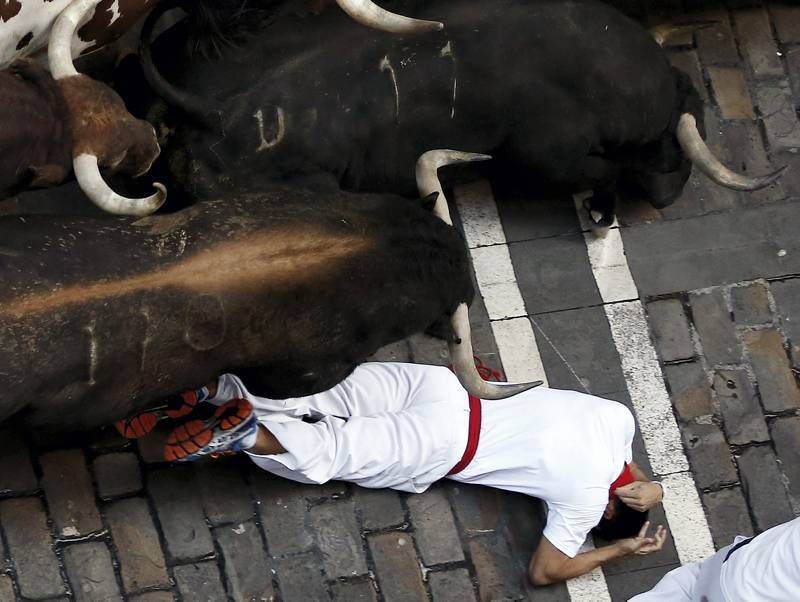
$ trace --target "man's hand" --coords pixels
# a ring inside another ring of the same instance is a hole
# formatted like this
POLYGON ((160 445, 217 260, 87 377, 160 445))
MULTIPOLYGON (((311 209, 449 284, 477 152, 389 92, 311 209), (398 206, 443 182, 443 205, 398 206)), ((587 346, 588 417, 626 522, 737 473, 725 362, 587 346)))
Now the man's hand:
POLYGON ((663 497, 663 488, 657 483, 646 481, 636 481, 625 486, 617 488, 614 493, 623 503, 635 510, 642 512, 648 510, 660 502, 663 497))
POLYGON ((647 520, 642 527, 639 533, 636 537, 618 540, 615 545, 621 548, 625 555, 646 555, 661 550, 666 539, 667 531, 665 527, 661 525, 658 526, 653 537, 647 537, 647 532, 651 523, 647 520))

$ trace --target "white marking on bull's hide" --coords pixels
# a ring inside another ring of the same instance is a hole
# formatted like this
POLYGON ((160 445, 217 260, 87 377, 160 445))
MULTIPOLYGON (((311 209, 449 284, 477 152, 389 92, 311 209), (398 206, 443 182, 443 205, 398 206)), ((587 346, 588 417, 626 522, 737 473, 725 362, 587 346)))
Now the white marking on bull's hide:
POLYGON ((386 55, 380 60, 379 67, 382 72, 388 72, 391 78, 395 95, 395 118, 399 123, 399 89, 395 70, 390 61, 388 55, 386 55))
POLYGON ((140 360, 140 374, 146 374, 146 363, 148 355, 148 351, 152 340, 151 331, 152 322, 150 310, 148 306, 143 306, 140 311, 141 314, 145 322, 144 335, 142 338, 140 360))
POLYGON ((446 45, 442 48, 440 50, 440 56, 443 57, 453 56, 452 48, 452 44, 449 40, 446 45))
POLYGON ((264 128, 264 118, 262 110, 259 108, 253 115, 257 121, 260 140, 260 144, 256 150, 257 153, 274 147, 280 144, 285 136, 286 127, 285 124, 285 111, 280 107, 275 108, 277 125, 275 137, 270 140, 266 140, 264 128))
POLYGON ((453 83, 452 91, 451 108, 451 114, 450 116, 451 120, 454 119, 457 94, 457 77, 454 76, 453 83))
POLYGON ((111 20, 109 25, 113 25, 121 16, 119 5, 119 0, 115 0, 109 8, 112 14, 111 20))
POLYGON ((89 326, 84 327, 84 331, 88 334, 89 338, 88 358, 89 362, 89 372, 87 382, 88 385, 92 386, 96 384, 96 373, 98 360, 97 351, 97 341, 94 321, 89 326))

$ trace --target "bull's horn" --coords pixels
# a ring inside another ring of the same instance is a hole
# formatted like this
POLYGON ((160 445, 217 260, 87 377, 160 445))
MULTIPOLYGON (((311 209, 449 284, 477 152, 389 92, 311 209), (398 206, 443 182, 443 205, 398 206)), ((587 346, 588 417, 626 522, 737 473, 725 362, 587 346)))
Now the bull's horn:
POLYGON ((680 118, 677 129, 677 138, 683 151, 695 166, 713 181, 727 188, 744 191, 752 191, 761 189, 775 182, 783 171, 785 166, 767 175, 759 177, 748 177, 733 171, 725 166, 715 157, 702 138, 698 130, 695 118, 689 113, 683 113, 680 118))
POLYGON ((73 166, 76 178, 83 192, 99 207, 105 211, 113 214, 135 216, 139 217, 148 215, 154 212, 165 202, 167 194, 166 189, 161 183, 153 183, 158 192, 146 198, 136 199, 127 198, 117 194, 108 186, 101 176, 96 156, 84 152, 73 159, 73 166))
MULTIPOLYGON (((503 399, 542 384, 542 381, 516 384, 500 384, 487 382, 482 379, 475 366, 467 304, 461 303, 456 309, 451 319, 454 338, 448 345, 455 372, 464 388, 471 394, 484 399, 503 399)), ((425 153, 419 158, 416 168, 417 185, 421 196, 427 196, 435 192, 439 193, 433 212, 448 224, 452 222, 437 171, 441 167, 453 163, 488 160, 491 156, 450 150, 433 150, 425 153)))
POLYGON ((444 28, 443 23, 434 21, 422 20, 406 17, 387 11, 369 0, 336 0, 338 5, 354 20, 368 27, 392 33, 415 33, 439 30, 444 28))
POLYGON ((78 74, 73 64, 71 48, 72 40, 76 30, 83 20, 88 18, 88 13, 102 0, 74 0, 64 9, 56 20, 52 28, 48 50, 48 55, 50 70, 54 79, 60 79, 78 74))

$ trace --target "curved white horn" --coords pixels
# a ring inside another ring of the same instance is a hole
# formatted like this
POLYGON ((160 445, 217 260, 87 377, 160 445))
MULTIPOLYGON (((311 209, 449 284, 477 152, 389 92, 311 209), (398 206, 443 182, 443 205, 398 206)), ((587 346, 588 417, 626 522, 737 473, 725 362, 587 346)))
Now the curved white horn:
MULTIPOLYGON (((466 390, 473 395, 483 399, 503 399, 542 384, 542 381, 516 384, 499 384, 484 381, 476 370, 471 339, 471 332, 467 305, 463 303, 456 308, 451 319, 451 324, 455 338, 448 346, 455 373, 466 390)), ((450 150, 433 150, 425 153, 419 158, 416 167, 417 186, 421 196, 426 196, 438 192, 434 213, 448 224, 453 225, 437 172, 440 167, 453 163, 488 160, 491 156, 450 150)))
POLYGON ((760 177, 748 177, 733 171, 725 166, 715 157, 702 138, 697 127, 696 120, 690 113, 683 113, 680 118, 676 133, 680 146, 692 163, 713 181, 727 188, 744 191, 752 191, 761 189, 773 183, 778 178, 785 168, 785 166, 767 175, 760 177))
POLYGON ((128 198, 117 194, 108 186, 101 176, 97 160, 94 155, 83 153, 73 159, 73 166, 76 178, 82 190, 96 205, 105 211, 116 215, 145 216, 156 211, 164 202, 167 196, 166 188, 160 183, 152 184, 158 191, 147 198, 135 199, 128 198))
POLYGON ((52 76, 56 80, 75 75, 78 73, 73 65, 71 47, 73 37, 78 26, 88 19, 88 13, 102 0, 73 0, 61 13, 54 23, 51 31, 48 52, 49 65, 52 76))
POLYGON ((354 20, 368 27, 392 33, 416 33, 444 29, 443 23, 434 21, 422 20, 406 17, 387 11, 369 0, 336 0, 337 4, 354 20))

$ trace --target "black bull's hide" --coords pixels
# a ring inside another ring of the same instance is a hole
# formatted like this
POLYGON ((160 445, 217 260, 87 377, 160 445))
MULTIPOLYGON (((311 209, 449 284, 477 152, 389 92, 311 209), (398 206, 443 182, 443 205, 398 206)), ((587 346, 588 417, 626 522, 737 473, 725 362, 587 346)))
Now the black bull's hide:
MULTIPOLYGON (((418 155, 432 148, 449 148, 493 154, 499 164, 530 177, 539 186, 546 184, 580 190, 592 187, 614 187, 621 181, 645 186, 649 195, 663 205, 679 194, 690 168, 673 134, 679 113, 690 109, 700 120, 703 111, 687 77, 671 68, 663 51, 640 25, 610 7, 592 0, 434 0, 422 3, 413 16, 444 21, 444 32, 397 36, 366 29, 334 9, 311 19, 288 15, 275 19, 237 48, 224 50, 221 58, 209 60, 191 53, 197 43, 187 26, 166 32, 154 44, 154 62, 169 82, 189 94, 186 105, 206 126, 176 110, 164 120, 172 134, 163 157, 174 189, 186 190, 200 198, 308 174, 325 173, 346 189, 414 193, 413 168, 418 155)), ((183 101, 163 94, 176 107, 183 101)), ((154 108, 150 117, 164 116, 154 108)))
POLYGON ((278 398, 311 393, 330 388, 381 346, 424 329, 472 297, 467 254, 459 234, 423 208, 423 203, 385 195, 316 194, 299 190, 275 190, 271 192, 212 201, 172 214, 141 219, 34 216, 0 216, 0 391, 0 421, 21 410, 33 425, 63 429, 87 427, 110 422, 167 395, 203 384, 227 370, 241 375, 253 392, 278 398))

